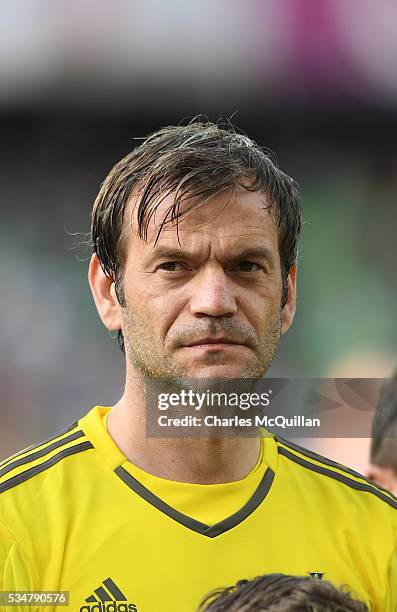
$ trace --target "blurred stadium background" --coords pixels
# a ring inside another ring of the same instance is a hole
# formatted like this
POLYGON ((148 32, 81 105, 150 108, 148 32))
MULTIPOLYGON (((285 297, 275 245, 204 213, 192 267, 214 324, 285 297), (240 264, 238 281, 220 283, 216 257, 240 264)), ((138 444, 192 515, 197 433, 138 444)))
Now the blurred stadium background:
MULTIPOLYGON (((124 375, 120 351, 97 317, 86 280, 88 252, 84 247, 92 202, 108 169, 134 146, 134 138, 201 112, 213 120, 226 116, 256 140, 275 151, 281 166, 301 184, 305 222, 300 253, 299 302, 295 325, 283 342, 271 372, 275 376, 308 377, 349 376, 387 376, 397 360, 397 285, 396 281, 397 177, 396 127, 397 113, 397 4, 392 0, 206 0, 191 3, 178 0, 2 0, 0 11, 1 222, 0 227, 1 285, 0 367, 1 405, 0 458, 62 429, 97 403, 107 405, 119 399, 124 375)), ((365 465, 366 441, 308 441, 359 470, 365 465)))

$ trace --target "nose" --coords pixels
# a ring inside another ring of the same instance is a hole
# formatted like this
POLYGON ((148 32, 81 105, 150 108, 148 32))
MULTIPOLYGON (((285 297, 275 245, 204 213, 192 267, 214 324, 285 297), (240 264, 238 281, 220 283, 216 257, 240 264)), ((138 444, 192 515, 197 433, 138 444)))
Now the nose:
POLYGON ((195 276, 191 284, 190 307, 192 315, 197 316, 207 316, 218 317, 232 315, 237 312, 237 306, 236 297, 232 281, 228 278, 223 269, 220 265, 208 265, 203 268, 195 276))

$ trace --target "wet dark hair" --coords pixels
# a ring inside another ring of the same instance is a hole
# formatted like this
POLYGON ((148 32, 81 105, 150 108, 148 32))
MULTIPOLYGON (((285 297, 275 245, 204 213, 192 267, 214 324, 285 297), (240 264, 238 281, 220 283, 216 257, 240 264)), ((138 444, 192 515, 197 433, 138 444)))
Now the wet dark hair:
POLYGON ((392 467, 397 475, 397 370, 393 377, 383 384, 381 389, 380 396, 373 420, 372 429, 372 436, 370 454, 371 463, 378 465, 392 467))
POLYGON ((249 581, 241 580, 236 585, 210 593, 199 606, 200 612, 260 612, 264 611, 273 612, 368 612, 368 607, 363 603, 352 598, 347 589, 338 589, 329 582, 308 577, 279 574, 268 574, 249 581))
MULTIPOLYGON (((105 274, 114 279, 117 296, 121 305, 125 305, 122 281, 123 268, 125 257, 124 240, 126 233, 124 218, 127 204, 132 194, 138 197, 137 217, 139 238, 146 240, 149 223, 160 203, 171 193, 175 194, 173 203, 167 210, 158 232, 157 240, 164 225, 176 222, 192 209, 202 205, 211 197, 223 191, 241 186, 250 191, 262 191, 267 197, 266 208, 274 210, 279 232, 279 250, 282 268, 283 287, 282 306, 286 303, 288 290, 288 274, 297 257, 298 242, 301 226, 300 202, 296 183, 276 166, 271 154, 230 125, 225 127, 197 118, 185 126, 168 126, 146 137, 141 144, 114 166, 102 184, 93 206, 91 228, 91 244, 105 274), (180 211, 181 200, 191 200, 192 204, 180 211)), ((123 349, 123 338, 120 330, 119 341, 123 349)))

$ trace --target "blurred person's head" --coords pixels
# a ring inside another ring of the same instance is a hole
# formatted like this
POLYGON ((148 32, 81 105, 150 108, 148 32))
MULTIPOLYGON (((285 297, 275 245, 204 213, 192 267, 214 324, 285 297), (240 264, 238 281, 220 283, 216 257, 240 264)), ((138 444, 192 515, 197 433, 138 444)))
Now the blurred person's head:
POLYGON ((119 332, 119 340, 127 355, 127 364, 147 377, 173 380, 195 376, 262 377, 269 367, 282 334, 290 327, 295 312, 297 247, 301 224, 298 192, 293 180, 276 167, 270 156, 253 141, 231 129, 222 129, 215 124, 195 122, 185 126, 169 126, 147 137, 140 146, 115 165, 104 182, 96 199, 92 215, 92 241, 94 252, 90 268, 90 282, 99 313, 107 329, 119 332), (208 338, 225 338, 226 343, 218 347, 199 344, 208 338))
POLYGON ((259 612, 263 611, 274 612, 368 612, 367 605, 353 598, 345 588, 338 589, 329 582, 308 577, 279 574, 268 574, 249 581, 241 580, 235 585, 209 594, 199 607, 201 612, 259 612))
POLYGON ((397 370, 393 377, 382 386, 379 401, 375 412, 372 429, 372 436, 370 452, 370 465, 367 472, 367 477, 389 490, 395 495, 397 495, 397 370))

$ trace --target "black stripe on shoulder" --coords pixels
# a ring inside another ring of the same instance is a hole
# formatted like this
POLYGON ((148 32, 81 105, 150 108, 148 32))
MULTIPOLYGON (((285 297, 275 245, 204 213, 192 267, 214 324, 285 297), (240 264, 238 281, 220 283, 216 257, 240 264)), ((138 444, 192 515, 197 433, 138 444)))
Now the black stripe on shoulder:
POLYGON ((328 458, 314 452, 306 448, 300 446, 285 439, 280 436, 275 436, 276 440, 279 441, 286 446, 295 450, 308 457, 316 460, 327 465, 340 469, 349 474, 353 476, 361 478, 365 478, 363 475, 350 468, 328 458))
POLYGON ((51 467, 66 457, 86 450, 94 448, 91 442, 86 441, 64 449, 46 461, 23 472, 7 480, 0 485, 0 493, 1 493, 13 487, 18 485, 32 477, 42 472, 51 467))
POLYGON ((53 450, 60 447, 65 445, 85 435, 82 430, 77 430, 79 431, 73 433, 66 437, 62 438, 43 448, 26 456, 12 461, 0 470, 0 478, 15 468, 25 464, 33 461, 38 458, 42 457, 48 454, 53 450))
POLYGON ((395 509, 397 509, 397 500, 384 494, 372 485, 369 483, 358 482, 348 477, 325 467, 318 465, 306 460, 292 452, 291 452, 282 446, 278 446, 278 453, 288 458, 302 466, 325 476, 328 476, 356 490, 370 493, 382 500, 395 509))
POLYGON ((8 457, 1 462, 0 463, 0 468, 1 468, 12 461, 12 462, 23 454, 33 451, 37 448, 58 439, 60 436, 64 435, 69 432, 78 427, 78 421, 75 421, 72 425, 68 426, 65 430, 45 440, 24 449, 23 449, 10 457, 8 457))
POLYGON ((386 493, 390 496, 397 502, 397 498, 388 490, 367 478, 362 474, 346 466, 321 455, 316 453, 315 452, 291 442, 279 436, 275 436, 275 439, 291 449, 295 450, 307 457, 329 466, 340 470, 349 475, 359 478, 375 488, 386 493))

